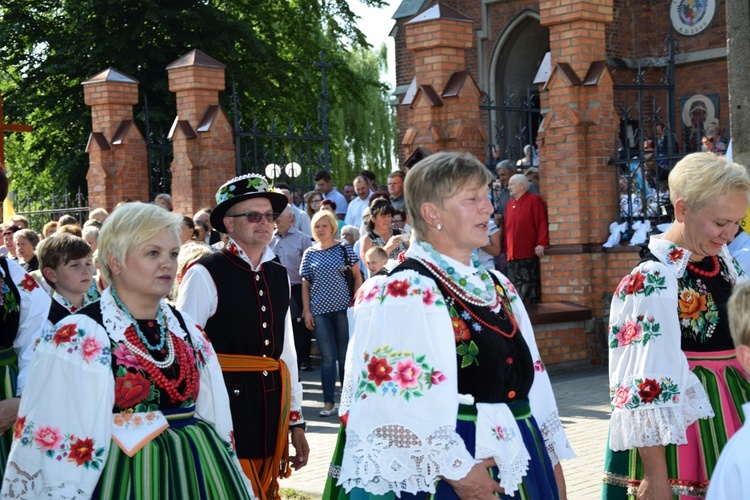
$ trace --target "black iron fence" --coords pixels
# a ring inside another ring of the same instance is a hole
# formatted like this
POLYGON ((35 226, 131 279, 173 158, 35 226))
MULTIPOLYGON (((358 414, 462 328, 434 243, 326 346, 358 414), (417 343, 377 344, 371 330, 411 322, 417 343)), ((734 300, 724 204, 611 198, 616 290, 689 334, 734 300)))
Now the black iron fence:
POLYGON ((236 174, 257 173, 264 175, 274 182, 284 182, 293 187, 311 188, 315 183, 313 178, 318 170, 330 170, 330 140, 328 130, 328 92, 325 71, 333 65, 326 62, 321 51, 320 58, 315 64, 321 71, 322 94, 319 106, 317 123, 313 124, 309 120, 303 125, 297 124, 290 120, 283 124, 273 117, 263 126, 255 116, 248 129, 239 110, 239 97, 233 85, 232 103, 236 164, 236 174))
POLYGON ((47 197, 33 199, 29 198, 20 199, 12 192, 9 197, 14 206, 16 214, 25 216, 29 221, 29 228, 41 233, 43 227, 47 222, 59 220, 64 215, 72 215, 82 225, 88 218, 89 209, 87 197, 83 193, 79 187, 77 193, 73 194, 65 193, 52 193, 47 197))
POLYGON ((534 147, 536 136, 541 120, 541 110, 539 104, 539 93, 529 86, 525 97, 519 97, 513 94, 504 97, 501 105, 495 105, 493 100, 487 95, 485 99, 485 104, 480 106, 481 111, 486 112, 488 129, 490 136, 490 142, 487 146, 487 157, 488 165, 492 160, 492 148, 497 148, 500 153, 500 159, 509 159, 514 166, 520 158, 524 158, 524 147, 528 145, 534 147))
POLYGON ((617 171, 619 215, 621 223, 627 223, 626 237, 632 237, 638 222, 649 222, 654 230, 658 224, 672 222, 673 208, 669 200, 668 175, 674 166, 684 155, 684 143, 681 154, 675 130, 675 88, 674 63, 675 39, 671 35, 665 40, 667 57, 647 60, 650 64, 644 68, 640 61, 634 69, 624 66, 612 68, 614 74, 623 69, 627 72, 634 72, 632 83, 614 85, 616 104, 620 120, 620 131, 616 143, 616 153, 612 162, 617 171))

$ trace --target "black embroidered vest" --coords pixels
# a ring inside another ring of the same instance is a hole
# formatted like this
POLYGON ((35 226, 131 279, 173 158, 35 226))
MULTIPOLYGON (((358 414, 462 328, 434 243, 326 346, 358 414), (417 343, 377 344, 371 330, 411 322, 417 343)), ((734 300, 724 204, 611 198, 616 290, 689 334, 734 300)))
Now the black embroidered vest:
MULTIPOLYGON (((283 350, 285 329, 285 318, 289 305, 290 292, 286 270, 280 263, 273 261, 263 263, 260 272, 254 272, 246 262, 226 250, 199 259, 200 264, 208 270, 216 286, 218 294, 218 304, 216 313, 208 319, 205 330, 217 353, 263 356, 279 359, 283 350)), ((279 419, 281 382, 279 372, 225 373, 224 378, 229 395, 234 427, 237 453, 240 458, 265 458, 273 455, 279 419)))
MULTIPOLYGON (((446 301, 447 308, 458 317, 453 319, 454 329, 459 328, 460 334, 456 333, 458 377, 458 391, 462 394, 473 394, 476 403, 510 403, 526 399, 534 379, 534 370, 533 361, 527 344, 519 328, 513 337, 509 338, 482 325, 483 322, 498 328, 508 334, 514 328, 504 312, 496 313, 487 308, 468 304, 454 298, 440 280, 436 279, 424 265, 413 259, 407 259, 390 274, 394 274, 403 269, 411 269, 424 276, 431 278, 437 285, 446 301)), ((501 286, 494 276, 490 273, 495 284, 501 286)))

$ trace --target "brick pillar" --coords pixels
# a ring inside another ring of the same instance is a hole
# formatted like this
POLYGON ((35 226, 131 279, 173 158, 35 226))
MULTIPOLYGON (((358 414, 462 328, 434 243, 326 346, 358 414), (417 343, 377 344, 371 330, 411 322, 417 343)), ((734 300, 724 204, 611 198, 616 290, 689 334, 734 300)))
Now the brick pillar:
POLYGON ((467 151, 482 157, 485 145, 485 133, 481 125, 479 109, 481 94, 473 78, 466 70, 466 51, 473 46, 473 25, 470 19, 455 11, 438 3, 404 24, 407 49, 414 52, 414 76, 411 89, 404 98, 398 111, 400 117, 406 114, 406 129, 400 138, 399 153, 400 158, 407 157, 420 146, 433 153, 448 150, 467 151))
POLYGON ((613 287, 607 278, 608 254, 602 253, 601 244, 607 240, 609 224, 618 218, 615 168, 607 164, 612 155, 618 128, 618 118, 614 108, 613 81, 605 63, 605 27, 613 18, 613 0, 540 0, 541 24, 549 28, 552 72, 542 94, 542 106, 546 112, 539 131, 540 142, 541 189, 549 210, 551 247, 542 262, 543 301, 567 300, 591 307, 596 315, 606 314, 605 297, 611 297, 613 287))
POLYGON ((126 199, 148 202, 149 175, 147 165, 147 143, 133 122, 133 106, 138 103, 138 82, 112 67, 83 82, 85 103, 92 108, 92 131, 86 149, 89 156, 90 165, 87 175, 89 207, 111 209, 118 203, 126 199))
POLYGON ((172 178, 172 194, 175 211, 191 215, 201 207, 215 205, 214 195, 222 184, 235 176, 235 155, 232 128, 226 116, 219 106, 219 92, 225 90, 225 66, 198 50, 194 50, 167 66, 170 92, 176 92, 177 114, 169 135, 173 145, 174 159, 171 166, 172 178))

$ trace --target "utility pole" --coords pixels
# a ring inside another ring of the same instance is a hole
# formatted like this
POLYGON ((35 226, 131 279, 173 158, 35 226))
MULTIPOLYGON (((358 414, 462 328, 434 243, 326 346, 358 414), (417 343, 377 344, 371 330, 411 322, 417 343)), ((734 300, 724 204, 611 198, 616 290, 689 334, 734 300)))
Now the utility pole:
POLYGON ((726 0, 726 22, 728 57, 727 61, 728 71, 729 105, 733 160, 750 168, 750 3, 746 0, 726 0))

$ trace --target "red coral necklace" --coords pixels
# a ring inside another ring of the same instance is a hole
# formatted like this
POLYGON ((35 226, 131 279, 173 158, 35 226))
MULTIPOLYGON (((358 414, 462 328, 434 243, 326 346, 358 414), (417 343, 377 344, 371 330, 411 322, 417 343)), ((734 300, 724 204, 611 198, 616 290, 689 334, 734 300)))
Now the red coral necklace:
POLYGON ((713 256, 711 259, 713 263, 713 269, 709 271, 702 270, 695 266, 692 262, 688 261, 687 267, 694 273, 706 278, 711 278, 716 277, 719 273, 720 269, 720 265, 719 260, 717 256, 713 256))
POLYGON ((195 360, 187 343, 178 338, 172 333, 167 330, 167 349, 178 361, 178 378, 171 380, 167 378, 157 365, 162 363, 156 361, 139 347, 146 347, 137 334, 134 327, 130 326, 125 330, 126 346, 139 360, 143 368, 159 387, 166 391, 171 401, 175 403, 185 401, 192 396, 197 396, 199 385, 199 380, 195 360), (178 390, 184 381, 184 388, 183 393, 178 390))

